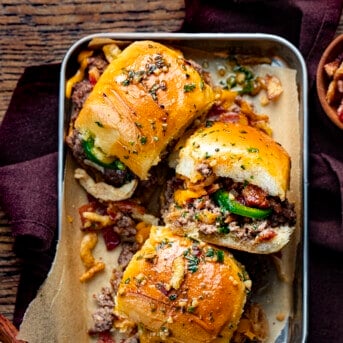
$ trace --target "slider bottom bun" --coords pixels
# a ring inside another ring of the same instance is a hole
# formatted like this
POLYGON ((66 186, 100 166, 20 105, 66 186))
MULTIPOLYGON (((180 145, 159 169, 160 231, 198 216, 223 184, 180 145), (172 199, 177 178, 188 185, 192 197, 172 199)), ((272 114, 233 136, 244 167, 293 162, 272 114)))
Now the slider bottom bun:
MULTIPOLYGON (((288 244, 295 229, 295 226, 285 225, 280 225, 276 227, 271 227, 266 219, 256 220, 245 222, 233 221, 221 232, 220 222, 218 218, 223 214, 222 210, 211 202, 212 212, 204 210, 198 215, 198 212, 193 213, 191 208, 183 207, 172 204, 164 214, 164 220, 176 235, 184 235, 226 248, 258 254, 271 254, 279 251, 288 244)), ((211 201, 207 199, 203 203, 211 201)))
POLYGON ((226 248, 257 254, 271 254, 279 251, 288 244, 294 231, 294 227, 286 226, 282 226, 272 229, 274 237, 270 238, 268 236, 268 232, 265 233, 266 237, 261 236, 246 238, 242 238, 240 234, 234 233, 226 233, 222 234, 218 233, 207 234, 200 232, 196 224, 193 228, 190 224, 188 228, 173 226, 173 230, 177 235, 185 234, 192 238, 197 239, 226 248))
POLYGON ((168 227, 159 227, 153 226, 150 236, 141 249, 133 257, 125 271, 117 293, 115 313, 123 321, 130 321, 137 324, 140 342, 182 342, 186 343, 213 342, 229 342, 239 323, 246 301, 246 293, 251 287, 251 282, 243 266, 227 251, 211 245, 182 236, 176 236, 168 227))
POLYGON ((287 245, 294 230, 294 227, 284 226, 277 228, 277 235, 273 238, 269 240, 265 241, 261 240, 261 241, 253 239, 247 240, 242 243, 242 241, 234 235, 230 236, 230 234, 223 236, 218 235, 220 234, 208 235, 200 234, 199 238, 204 240, 207 242, 232 249, 245 251, 250 253, 263 254, 269 254, 280 251, 283 247, 287 245))

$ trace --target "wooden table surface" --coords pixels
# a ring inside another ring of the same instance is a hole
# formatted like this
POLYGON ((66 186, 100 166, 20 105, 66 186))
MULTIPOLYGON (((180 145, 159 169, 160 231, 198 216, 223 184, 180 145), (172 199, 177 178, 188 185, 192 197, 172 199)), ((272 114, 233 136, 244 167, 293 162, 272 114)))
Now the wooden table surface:
MULTIPOLYGON (((88 0, 66 0, 62 1, 34 0, 2 0, 0 6, 0 100, 0 123, 3 118, 16 84, 25 67, 39 64, 60 62, 68 49, 74 42, 86 35, 99 32, 155 32, 160 31, 169 32, 178 30, 184 18, 184 0, 167 1, 161 0, 104 0, 100 1, 88 0)), ((0 209, 0 313, 11 320, 13 316, 15 299, 20 271, 20 261, 13 252, 13 242, 9 220, 5 212, 0 209)), ((342 18, 336 34, 343 33, 343 22, 342 18)))
MULTIPOLYGON (((3 118, 16 84, 25 67, 46 63, 56 63, 61 61, 69 47, 76 41, 89 34, 101 32, 158 32, 156 31, 171 32, 179 29, 184 17, 184 0, 167 1, 161 0, 104 0, 100 1, 88 0, 65 0, 61 1, 37 0, 2 0, 0 6, 0 123, 3 118)), ((10 228, 9 219, 0 208, 0 313, 12 320, 20 268, 20 262, 12 251, 13 241, 10 228)))

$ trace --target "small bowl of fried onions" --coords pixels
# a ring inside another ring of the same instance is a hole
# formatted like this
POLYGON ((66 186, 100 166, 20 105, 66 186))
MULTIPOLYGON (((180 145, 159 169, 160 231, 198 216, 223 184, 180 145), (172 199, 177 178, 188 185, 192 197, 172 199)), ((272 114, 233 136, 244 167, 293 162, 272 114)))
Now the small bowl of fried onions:
POLYGON ((327 47, 322 56, 318 65, 316 77, 316 83, 318 96, 322 107, 325 112, 332 121, 336 125, 343 130, 343 34, 336 37, 327 47))

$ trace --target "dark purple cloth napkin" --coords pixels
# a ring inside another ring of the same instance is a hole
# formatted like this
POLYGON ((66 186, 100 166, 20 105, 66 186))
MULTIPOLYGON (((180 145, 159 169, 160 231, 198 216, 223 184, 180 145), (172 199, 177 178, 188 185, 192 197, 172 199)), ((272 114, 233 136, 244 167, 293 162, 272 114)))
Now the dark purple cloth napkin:
POLYGON ((10 218, 12 231, 15 241, 15 250, 22 259, 22 272, 16 304, 14 319, 14 324, 18 326, 28 304, 35 296, 38 288, 45 279, 53 260, 56 240, 57 204, 57 133, 58 109, 59 65, 44 66, 27 68, 20 79, 14 92, 7 112, 0 128, 0 202, 1 206, 10 218))
POLYGON ((309 75, 309 128, 310 134, 309 147, 310 151, 309 194, 309 239, 310 243, 309 264, 309 342, 343 342, 343 205, 343 132, 334 126, 321 109, 315 89, 315 73, 321 55, 335 34, 343 5, 343 1, 339 0, 326 1, 320 0, 296 0, 292 1, 282 0, 246 0, 218 1, 186 0, 186 17, 182 30, 188 32, 255 32, 277 34, 287 39, 297 46, 305 58, 309 75))
MULTIPOLYGON (((317 99, 314 84, 316 66, 320 56, 334 35, 340 17, 343 1, 339 0, 326 1, 318 0, 236 0, 218 1, 185 0, 186 16, 180 32, 256 32, 276 34, 288 39, 299 48, 306 60, 310 78, 310 99, 309 103, 310 131, 310 286, 309 342, 341 342, 343 335, 343 298, 342 294, 343 278, 342 260, 343 254, 342 200, 343 182, 343 133, 330 122, 323 113, 317 99)), ((26 307, 35 294, 46 275, 53 259, 56 240, 56 198, 57 128, 59 65, 48 65, 27 68, 17 86, 0 130, 0 201, 2 207, 10 217, 16 242, 16 249, 23 258, 23 271, 17 299, 15 318, 15 324, 19 325, 26 307)))

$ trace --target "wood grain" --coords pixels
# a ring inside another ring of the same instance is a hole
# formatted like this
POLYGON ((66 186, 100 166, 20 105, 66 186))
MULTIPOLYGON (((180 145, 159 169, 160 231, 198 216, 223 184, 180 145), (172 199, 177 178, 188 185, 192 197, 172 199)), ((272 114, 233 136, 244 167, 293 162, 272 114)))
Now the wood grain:
POLYGON ((20 261, 13 250, 13 243, 14 241, 11 235, 11 230, 8 221, 4 212, 0 210, 0 314, 2 314, 9 319, 12 319, 14 308, 16 294, 19 281, 20 269, 20 261))
MULTIPOLYGON (((172 32, 178 30, 184 17, 184 0, 167 1, 161 0, 140 1, 136 0, 105 0, 101 1, 91 0, 66 0, 60 1, 38 0, 1 0, 0 6, 0 124, 8 106, 13 91, 25 67, 35 65, 61 62, 69 47, 76 41, 85 36, 93 33, 108 32, 172 32)), ((20 261, 13 251, 13 239, 11 235, 9 220, 5 213, 0 209, 0 314, 11 320, 13 319, 14 306, 20 272, 20 261)))
MULTIPOLYGON (((60 1, 38 0, 1 0, 0 5, 0 124, 3 118, 16 84, 25 67, 34 65, 61 62, 68 48, 77 40, 89 34, 104 32, 156 32, 160 31, 171 32, 178 30, 182 23, 184 16, 184 0, 165 1, 161 0, 105 0, 101 1, 91 0, 66 0, 60 1)), ((14 306, 20 272, 20 261, 13 251, 13 240, 8 216, 0 208, 0 314, 11 320, 13 319, 14 306)), ((343 33, 343 18, 342 16, 336 35, 343 33)))
POLYGON ((140 1, 132 0, 103 1, 81 0, 48 1, 44 0, 26 0, 22 1, 2 0, 1 4, 0 29, 0 69, 1 73, 0 82, 0 122, 3 117, 11 96, 19 77, 26 66, 49 63, 57 63, 61 61, 69 47, 77 40, 89 34, 101 32, 131 32, 135 31, 146 32, 165 31, 169 32, 178 30, 184 17, 184 0, 165 1, 161 0, 140 1))

